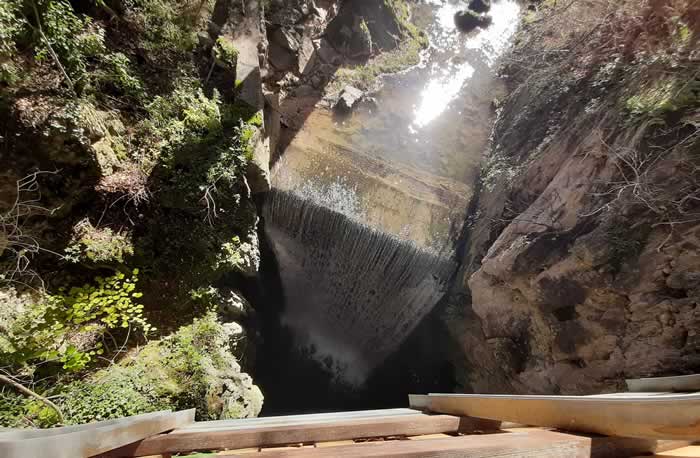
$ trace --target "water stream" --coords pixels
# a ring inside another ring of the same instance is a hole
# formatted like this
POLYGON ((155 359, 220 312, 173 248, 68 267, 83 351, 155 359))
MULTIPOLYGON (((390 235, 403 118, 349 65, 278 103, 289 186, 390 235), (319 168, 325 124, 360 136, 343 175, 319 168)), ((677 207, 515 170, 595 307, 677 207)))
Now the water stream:
POLYGON ((337 119, 327 108, 314 108, 273 169, 273 190, 264 207, 266 234, 278 265, 284 302, 281 324, 291 334, 292 345, 301 348, 329 371, 334 379, 357 387, 401 345, 447 290, 454 268, 454 243, 461 230, 493 122, 492 102, 505 91, 494 72, 498 57, 505 51, 516 29, 520 6, 515 0, 494 0, 491 12, 494 22, 486 29, 463 34, 454 29, 453 14, 468 4, 464 0, 424 0, 414 8, 414 21, 429 33, 431 44, 420 65, 400 74, 385 76, 383 87, 376 95, 377 107, 357 109, 349 118, 337 119))

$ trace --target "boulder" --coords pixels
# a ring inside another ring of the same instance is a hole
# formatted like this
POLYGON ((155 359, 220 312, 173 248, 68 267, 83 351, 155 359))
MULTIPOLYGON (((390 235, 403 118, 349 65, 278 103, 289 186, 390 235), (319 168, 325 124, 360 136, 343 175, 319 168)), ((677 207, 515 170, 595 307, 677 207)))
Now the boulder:
POLYGON ((337 101, 334 106, 334 109, 341 112, 346 112, 351 111, 356 104, 363 98, 364 94, 361 90, 352 86, 348 85, 341 91, 337 101))
POLYGON ((470 9, 467 9, 456 12, 454 16, 454 21, 457 28, 464 32, 469 32, 478 27, 486 27, 491 23, 492 19, 490 16, 484 14, 480 14, 470 9))
POLYGON ((478 13, 484 13, 490 10, 491 6, 491 0, 471 0, 468 7, 469 9, 478 13))

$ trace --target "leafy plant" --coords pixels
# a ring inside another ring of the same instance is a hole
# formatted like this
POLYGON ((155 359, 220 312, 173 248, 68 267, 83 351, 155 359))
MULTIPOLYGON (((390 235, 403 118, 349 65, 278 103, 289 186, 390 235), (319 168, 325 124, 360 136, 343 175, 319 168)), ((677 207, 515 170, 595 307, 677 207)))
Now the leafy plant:
POLYGON ((16 53, 16 40, 24 28, 24 19, 19 15, 20 3, 16 0, 7 0, 0 3, 0 82, 13 83, 18 79, 18 70, 12 60, 16 53))
POLYGON ((135 290, 139 271, 135 268, 129 278, 123 272, 107 278, 96 277, 95 284, 87 284, 69 289, 59 288, 59 294, 47 295, 44 301, 31 307, 23 314, 15 320, 6 339, 0 359, 16 366, 25 365, 34 361, 61 362, 64 370, 77 371, 82 369, 91 362, 93 356, 103 353, 102 345, 98 342, 91 348, 82 348, 72 342, 72 338, 79 334, 91 333, 99 335, 107 330, 135 326, 147 333, 154 330, 143 316, 143 306, 135 302, 143 294, 135 290))

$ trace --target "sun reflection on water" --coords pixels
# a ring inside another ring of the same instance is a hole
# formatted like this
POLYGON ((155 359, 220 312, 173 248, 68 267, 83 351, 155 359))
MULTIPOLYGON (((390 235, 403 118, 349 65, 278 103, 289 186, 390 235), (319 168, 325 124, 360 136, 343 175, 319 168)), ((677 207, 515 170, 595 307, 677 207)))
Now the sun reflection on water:
POLYGON ((478 50, 484 64, 491 68, 499 56, 505 51, 517 28, 520 8, 516 0, 495 0, 489 13, 493 19, 492 24, 485 29, 481 29, 466 35, 460 34, 455 27, 453 17, 456 12, 467 7, 468 1, 428 0, 429 4, 433 5, 437 8, 435 25, 430 32, 431 43, 434 48, 434 61, 430 68, 429 79, 421 94, 420 103, 415 107, 413 123, 410 130, 414 133, 416 128, 423 128, 439 116, 457 96, 463 87, 472 77, 475 71, 474 65, 470 64, 465 51, 478 50), (463 55, 464 59, 446 58, 440 55, 450 50, 452 54, 463 55))

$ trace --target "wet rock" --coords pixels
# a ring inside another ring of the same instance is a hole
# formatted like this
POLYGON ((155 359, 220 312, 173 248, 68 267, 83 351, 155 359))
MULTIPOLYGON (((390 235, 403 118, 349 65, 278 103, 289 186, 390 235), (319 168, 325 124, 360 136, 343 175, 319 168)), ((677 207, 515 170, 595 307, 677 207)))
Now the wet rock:
POLYGON ((336 103, 333 108, 338 111, 343 112, 347 112, 351 111, 358 102, 363 98, 364 94, 361 90, 347 84, 341 92, 336 103))
POLYGON ((489 16, 484 14, 480 14, 470 9, 459 11, 454 15, 454 21, 457 28, 463 32, 469 32, 478 27, 487 27, 492 22, 492 18, 489 16))
POLYGON ((469 9, 478 13, 484 13, 490 10, 491 6, 491 0, 471 0, 469 4, 469 9))

